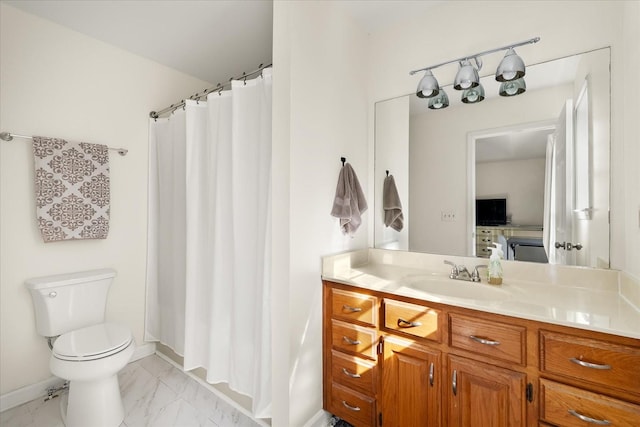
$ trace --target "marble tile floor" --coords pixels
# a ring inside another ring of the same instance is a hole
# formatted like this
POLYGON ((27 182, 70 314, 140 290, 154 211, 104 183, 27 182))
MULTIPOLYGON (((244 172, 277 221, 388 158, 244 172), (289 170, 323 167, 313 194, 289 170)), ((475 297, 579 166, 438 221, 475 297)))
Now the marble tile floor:
MULTIPOLYGON (((191 377, 157 355, 152 355, 131 363, 118 374, 125 412, 125 419, 120 427, 199 427, 248 427, 267 426, 252 419, 191 377)), ((60 399, 66 399, 66 395, 45 402, 40 398, 0 413, 0 427, 64 427, 59 411, 60 399)))

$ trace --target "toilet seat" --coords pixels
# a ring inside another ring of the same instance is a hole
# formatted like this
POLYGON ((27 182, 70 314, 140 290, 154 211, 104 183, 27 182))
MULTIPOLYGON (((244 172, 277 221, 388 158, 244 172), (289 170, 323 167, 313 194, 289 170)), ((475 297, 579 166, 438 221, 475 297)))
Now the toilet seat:
POLYGON ((130 329, 128 327, 114 323, 104 323, 68 332, 62 335, 55 341, 53 349, 53 356, 58 359, 72 361, 87 361, 94 360, 110 356, 121 351, 129 346, 133 339, 130 329))

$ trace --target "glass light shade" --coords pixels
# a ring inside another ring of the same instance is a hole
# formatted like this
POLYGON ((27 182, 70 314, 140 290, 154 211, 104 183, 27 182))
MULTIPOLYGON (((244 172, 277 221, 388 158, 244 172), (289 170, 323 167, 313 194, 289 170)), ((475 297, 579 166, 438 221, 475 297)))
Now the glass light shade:
POLYGON ((477 71, 471 64, 468 60, 463 60, 465 61, 460 62, 460 68, 457 73, 455 77, 454 84, 454 89, 459 90, 463 90, 478 86, 479 84, 479 76, 477 71))
POLYGON ((485 94, 483 86, 479 84, 478 86, 465 90, 462 95, 461 101, 464 103, 469 104, 481 102, 485 98, 485 94))
POLYGON ((439 91, 439 85, 436 79, 432 74, 431 70, 427 70, 418 85, 416 95, 421 98, 429 98, 433 97, 437 95, 439 91))
POLYGON ((449 106, 449 100, 447 95, 445 91, 440 88, 438 95, 429 99, 428 106, 429 109, 441 109, 445 108, 449 106))
POLYGON ((498 81, 502 82, 515 80, 525 76, 525 65, 523 61, 515 52, 513 48, 510 48, 507 52, 497 68, 495 78, 498 81))
POLYGON ((520 78, 515 80, 501 83, 499 90, 499 95, 507 97, 511 96, 515 96, 525 92, 526 90, 526 84, 524 79, 520 78))

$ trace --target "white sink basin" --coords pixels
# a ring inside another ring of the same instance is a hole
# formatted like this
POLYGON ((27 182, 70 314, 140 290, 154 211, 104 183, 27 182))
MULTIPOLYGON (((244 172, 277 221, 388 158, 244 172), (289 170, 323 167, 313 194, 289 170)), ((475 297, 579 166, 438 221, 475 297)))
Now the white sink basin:
POLYGON ((501 301, 511 298, 511 293, 503 287, 506 285, 498 286, 490 285, 483 282, 470 282, 445 278, 438 276, 425 276, 407 276, 392 286, 394 291, 416 291, 438 297, 482 301, 501 301))

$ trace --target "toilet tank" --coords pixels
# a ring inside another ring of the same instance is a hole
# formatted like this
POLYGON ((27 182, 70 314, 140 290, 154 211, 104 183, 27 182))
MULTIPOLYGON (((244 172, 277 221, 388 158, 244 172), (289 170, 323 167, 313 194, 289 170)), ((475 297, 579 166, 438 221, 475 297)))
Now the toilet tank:
POLYGON ((74 330, 104 322, 106 303, 108 291, 113 279, 116 275, 116 271, 112 269, 101 269, 89 271, 28 279, 25 283, 31 294, 34 305, 36 318, 36 329, 39 334, 46 337, 56 336, 74 330))

